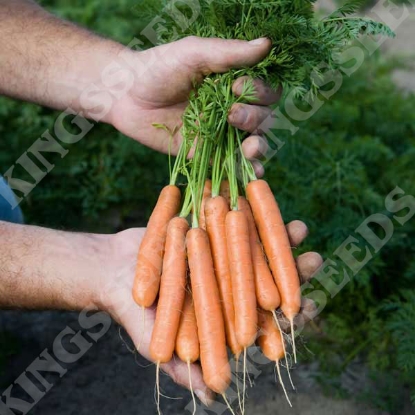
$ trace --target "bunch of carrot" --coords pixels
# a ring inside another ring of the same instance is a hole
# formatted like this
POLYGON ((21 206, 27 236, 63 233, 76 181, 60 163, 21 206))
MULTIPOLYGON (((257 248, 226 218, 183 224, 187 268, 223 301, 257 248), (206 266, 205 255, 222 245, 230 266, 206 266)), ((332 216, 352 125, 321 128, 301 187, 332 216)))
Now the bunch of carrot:
MULTIPOLYGON (((226 398, 225 393, 231 381, 231 370, 228 357, 228 348, 237 361, 242 355, 246 363, 246 349, 257 342, 266 356, 277 364, 286 357, 284 338, 275 312, 279 308, 292 325, 301 307, 300 282, 289 239, 279 207, 268 184, 256 177, 252 166, 242 153, 242 133, 228 124, 216 106, 212 106, 198 116, 212 126, 217 132, 207 130, 205 134, 185 134, 182 146, 171 173, 171 184, 163 189, 149 222, 147 230, 139 250, 133 293, 135 301, 143 308, 152 306, 158 299, 155 324, 150 345, 151 359, 159 365, 170 361, 175 354, 189 365, 200 360, 205 382, 210 389, 226 398), (181 176, 189 182, 183 196, 177 184, 181 176), (194 156, 190 161, 187 157, 190 149, 194 149, 194 156)), ((245 97, 250 94, 247 86, 245 97)), ((184 129, 190 127, 185 122, 184 129)))
POLYGON ((307 103, 319 94, 319 86, 327 87, 326 73, 342 64, 333 58, 353 40, 364 34, 394 34, 387 26, 369 19, 347 16, 358 9, 358 2, 348 3, 324 19, 314 16, 314 1, 262 0, 200 0, 200 18, 181 32, 177 31, 176 20, 166 15, 158 35, 161 44, 191 35, 249 40, 266 37, 271 40, 272 50, 263 61, 251 68, 233 69, 227 73, 207 76, 191 95, 182 120, 181 134, 183 141, 173 168, 170 158, 170 185, 163 190, 149 222, 147 231, 139 250, 133 297, 144 310, 158 300, 156 319, 151 342, 151 358, 159 365, 171 360, 174 353, 189 365, 200 360, 206 384, 214 391, 224 396, 232 378, 227 349, 238 359, 243 355, 245 363, 247 348, 257 342, 266 356, 277 363, 286 358, 286 347, 276 314, 278 308, 290 323, 295 357, 293 321, 300 309, 301 298, 299 277, 281 212, 268 184, 256 177, 253 167, 241 152, 244 133, 228 124, 228 116, 233 104, 256 102, 253 81, 246 82, 242 94, 237 97, 232 93, 233 84, 238 77, 260 78, 275 89, 282 86, 295 97, 304 97, 307 103), (183 194, 179 189, 185 180, 188 184, 183 194), (321 70, 321 62, 327 62, 327 72, 321 70))

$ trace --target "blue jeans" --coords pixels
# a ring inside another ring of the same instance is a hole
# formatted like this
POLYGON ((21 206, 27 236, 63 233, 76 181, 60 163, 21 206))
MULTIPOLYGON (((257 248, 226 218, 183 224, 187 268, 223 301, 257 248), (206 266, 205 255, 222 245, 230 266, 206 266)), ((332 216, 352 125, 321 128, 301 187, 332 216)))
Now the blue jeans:
POLYGON ((24 219, 23 220, 23 215, 21 210, 18 206, 13 209, 9 202, 6 198, 10 199, 14 197, 14 195, 12 191, 3 178, 0 177, 0 221, 3 221, 15 223, 23 223, 24 219))

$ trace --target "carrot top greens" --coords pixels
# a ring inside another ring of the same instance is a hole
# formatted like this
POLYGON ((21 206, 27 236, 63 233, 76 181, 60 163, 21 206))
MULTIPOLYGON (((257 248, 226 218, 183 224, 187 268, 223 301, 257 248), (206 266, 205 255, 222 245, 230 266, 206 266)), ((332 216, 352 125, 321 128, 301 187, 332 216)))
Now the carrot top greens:
POLYGON ((281 86, 286 90, 295 88, 299 95, 303 94, 311 88, 317 88, 310 79, 310 73, 322 60, 332 67, 336 66, 336 52, 340 51, 351 41, 362 35, 378 35, 395 36, 389 27, 383 24, 366 18, 349 16, 359 9, 362 1, 351 1, 324 19, 319 19, 314 12, 314 1, 306 0, 196 0, 184 2, 172 2, 161 0, 154 0, 151 7, 157 14, 164 7, 162 16, 163 22, 158 29, 159 43, 167 43, 187 36, 216 37, 227 39, 252 40, 263 37, 269 38, 272 42, 272 51, 266 59, 254 67, 236 72, 240 75, 249 75, 263 79, 275 89, 281 86), (180 7, 181 3, 190 5, 180 7))
POLYGON ((225 173, 230 177, 232 209, 237 209, 238 177, 243 189, 255 176, 252 166, 243 157, 240 146, 246 134, 228 124, 227 120, 230 109, 236 103, 251 103, 254 99, 254 88, 252 82, 247 82, 241 97, 232 94, 232 83, 241 76, 261 79, 275 89, 282 87, 285 93, 291 92, 297 99, 306 96, 308 102, 319 94, 318 78, 323 78, 321 62, 325 63, 324 70, 336 69, 339 65, 338 58, 340 52, 361 35, 378 35, 395 36, 387 25, 365 18, 349 16, 359 8, 361 2, 355 1, 348 3, 327 17, 320 20, 315 14, 313 0, 196 0, 179 3, 158 0, 147 6, 159 14, 163 9, 162 22, 158 27, 159 43, 167 43, 188 36, 213 37, 228 39, 252 40, 266 36, 272 43, 271 52, 263 61, 253 67, 232 70, 224 74, 215 74, 207 77, 193 92, 183 118, 182 135, 184 139, 182 149, 173 169, 172 182, 176 181, 179 173, 185 174, 189 182, 188 204, 184 208, 183 214, 193 210, 194 216, 193 226, 197 226, 204 184, 210 167, 210 160, 214 160, 212 172, 213 189, 217 190, 225 173), (185 158, 192 146, 195 146, 195 156, 191 162, 185 158))

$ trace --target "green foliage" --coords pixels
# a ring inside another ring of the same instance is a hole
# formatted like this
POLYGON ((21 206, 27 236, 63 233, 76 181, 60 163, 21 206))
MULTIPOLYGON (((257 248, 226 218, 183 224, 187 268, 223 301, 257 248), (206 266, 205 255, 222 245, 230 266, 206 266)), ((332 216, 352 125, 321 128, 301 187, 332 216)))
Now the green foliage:
POLYGON ((387 313, 388 317, 386 327, 390 332, 397 351, 396 362, 399 370, 403 372, 404 376, 411 381, 412 389, 411 399, 415 406, 415 350, 414 346, 415 332, 415 291, 411 290, 403 290, 400 294, 393 297, 383 308, 387 313))
MULTIPOLYGON (((335 56, 346 44, 364 34, 378 34, 393 36, 393 32, 384 24, 356 17, 346 17, 357 9, 354 2, 348 3, 337 12, 322 21, 314 16, 314 1, 270 0, 199 0, 198 19, 191 25, 184 24, 184 30, 177 31, 177 14, 173 13, 168 6, 169 2, 162 0, 152 1, 149 9, 153 8, 154 15, 158 14, 164 5, 162 16, 165 22, 158 30, 160 42, 165 43, 187 36, 218 37, 226 39, 235 39, 250 40, 266 37, 272 41, 272 51, 266 59, 252 68, 237 71, 238 76, 246 75, 264 79, 275 89, 282 86, 286 92, 294 89, 300 97, 310 90, 314 96, 319 88, 311 81, 310 74, 321 62, 327 62, 330 67, 336 67, 335 56)), ((186 16, 186 8, 180 10, 186 16)))
POLYGON ((362 6, 363 2, 362 0, 358 0, 356 1, 349 1, 344 4, 329 16, 329 18, 345 17, 352 14, 356 13, 362 6))
MULTIPOLYGON (((318 248, 325 258, 339 260, 333 253, 349 235, 359 237, 354 231, 370 214, 381 213, 391 216, 385 209, 384 199, 397 185, 410 195, 415 195, 415 185, 410 173, 413 169, 415 137, 415 95, 406 96, 394 86, 390 78, 390 72, 395 63, 372 59, 350 78, 344 78, 344 84, 337 95, 325 103, 321 110, 306 123, 298 124, 300 130, 292 137, 282 131, 274 131, 285 144, 275 159, 268 164, 266 178, 272 183, 286 220, 302 219, 310 226, 310 235, 306 244, 298 253, 318 248)), ((364 359, 369 370, 379 379, 381 372, 393 377, 395 382, 403 378, 400 388, 405 384, 415 390, 414 358, 413 345, 415 341, 414 321, 415 269, 414 259, 415 219, 413 218, 402 227, 394 220, 394 236, 381 251, 351 281, 334 299, 329 298, 323 313, 319 331, 307 347, 316 354, 308 358, 320 360, 323 372, 321 379, 331 391, 339 387, 339 374, 357 359, 364 359), (387 313, 382 306, 385 302, 389 304, 387 313), (402 290, 406 290, 404 295, 397 296, 402 290)), ((381 408, 394 412, 402 401, 389 396, 373 395, 373 387, 371 393, 367 390, 364 396, 373 398, 381 408)), ((395 390, 385 383, 383 392, 395 390)), ((361 241, 358 245, 362 250, 368 244, 361 241)))
MULTIPOLYGON (((179 157, 174 171, 180 171, 189 178, 187 192, 193 194, 194 225, 197 225, 198 212, 201 204, 203 188, 207 173, 203 167, 210 164, 205 162, 212 157, 226 167, 230 183, 232 208, 236 206, 238 193, 236 179, 235 148, 246 135, 226 123, 230 110, 236 102, 248 103, 253 101, 253 86, 249 85, 240 97, 235 97, 231 92, 233 83, 238 77, 245 76, 262 79, 275 90, 282 87, 287 94, 292 92, 299 98, 308 94, 309 99, 317 96, 320 87, 316 78, 324 78, 319 65, 324 62, 330 70, 339 67, 336 58, 343 48, 362 34, 393 36, 393 32, 385 25, 368 19, 346 16, 357 9, 355 4, 343 6, 338 12, 321 21, 315 17, 313 1, 271 0, 201 0, 191 11, 181 6, 178 13, 177 4, 165 1, 153 2, 154 16, 160 15, 160 7, 164 6, 162 13, 163 25, 158 28, 159 43, 168 43, 187 36, 212 37, 250 41, 260 38, 268 38, 273 46, 267 57, 253 67, 231 70, 226 73, 208 76, 196 89, 185 112, 182 131, 183 141, 181 153, 186 155, 196 142, 195 156, 190 164, 179 157), (226 153, 223 163, 216 155, 226 153), (188 24, 190 17, 195 21, 188 24)), ((248 183, 248 177, 255 178, 251 165, 243 158, 241 174, 243 187, 248 183)), ((185 207, 184 212, 191 211, 185 207)))

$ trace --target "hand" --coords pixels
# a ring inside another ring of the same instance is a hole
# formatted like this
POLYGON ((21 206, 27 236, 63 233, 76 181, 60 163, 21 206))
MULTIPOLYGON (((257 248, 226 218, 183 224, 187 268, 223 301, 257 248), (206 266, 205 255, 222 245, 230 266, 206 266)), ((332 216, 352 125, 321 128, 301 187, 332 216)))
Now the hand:
MULTIPOLYGON (((114 104, 108 119, 119 131, 156 150, 167 153, 169 149, 169 136, 165 131, 152 127, 153 123, 165 124, 171 131, 181 126, 181 118, 188 103, 188 98, 193 86, 194 81, 201 82, 205 76, 211 73, 222 73, 234 68, 251 66, 265 58, 271 49, 270 41, 266 39, 259 39, 253 42, 189 37, 173 43, 161 46, 142 52, 133 52, 132 62, 136 62, 139 74, 129 93, 114 104)), ((229 115, 229 122, 240 129, 252 133, 272 111, 268 107, 279 100, 282 91, 273 91, 260 81, 255 79, 257 100, 255 105, 235 104, 229 115)), ((265 141, 257 136, 252 136, 244 142, 244 150, 247 157, 251 159, 261 157, 267 150, 265 141)), ((240 96, 246 79, 240 78, 234 83, 233 92, 240 96)), ((173 154, 177 153, 182 138, 178 132, 173 139, 171 149, 173 154)))
MULTIPOLYGON (((115 269, 119 269, 117 275, 108 275, 108 281, 102 281, 101 302, 103 309, 111 314, 114 319, 124 326, 142 356, 150 361, 149 348, 155 317, 155 308, 147 309, 145 313, 144 331, 143 328, 142 310, 134 301, 131 294, 136 263, 137 247, 137 242, 142 239, 145 229, 132 229, 120 233, 114 236, 112 241, 113 251, 112 257, 116 259, 115 269)), ((303 282, 309 280, 314 272, 322 265, 322 259, 319 254, 312 252, 298 256, 297 265, 303 282)), ((189 389, 189 382, 187 365, 174 356, 172 361, 161 366, 162 370, 168 374, 177 383, 189 389)), ((198 364, 192 364, 191 372, 193 387, 197 395, 203 403, 210 404, 214 396, 204 383, 201 369, 198 364)), ((308 234, 308 230, 305 224, 299 221, 294 221, 286 226, 293 246, 301 244, 308 234)))

